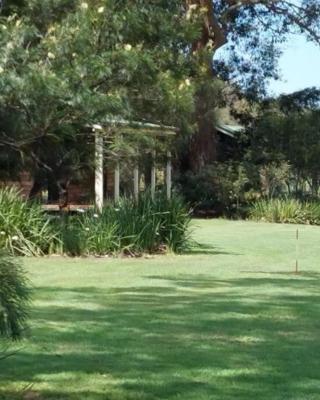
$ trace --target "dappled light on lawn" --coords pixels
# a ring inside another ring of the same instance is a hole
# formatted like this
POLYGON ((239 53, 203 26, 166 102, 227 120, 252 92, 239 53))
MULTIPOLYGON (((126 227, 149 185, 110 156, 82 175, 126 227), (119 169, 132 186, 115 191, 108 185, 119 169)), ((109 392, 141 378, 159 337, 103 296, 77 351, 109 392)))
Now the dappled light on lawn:
POLYGON ((304 270, 298 275, 291 274, 289 249, 292 243, 286 226, 218 221, 197 221, 194 236, 198 243, 205 243, 203 255, 199 246, 194 253, 178 256, 158 256, 152 259, 83 259, 75 260, 61 259, 31 260, 27 262, 36 290, 31 326, 33 331, 16 356, 9 359, 0 375, 0 399, 18 399, 20 392, 29 384, 35 398, 46 399, 136 400, 141 399, 262 399, 317 399, 320 391, 320 378, 318 364, 320 353, 319 336, 320 273, 313 240, 319 242, 320 230, 315 227, 305 227, 303 232, 304 260, 304 270), (249 247, 250 237, 243 234, 247 230, 258 239, 249 247), (216 253, 205 251, 209 246, 219 249, 216 253), (271 263, 276 255, 279 264, 271 263), (274 254, 268 254, 273 244, 274 254), (289 272, 283 273, 286 265, 289 272))

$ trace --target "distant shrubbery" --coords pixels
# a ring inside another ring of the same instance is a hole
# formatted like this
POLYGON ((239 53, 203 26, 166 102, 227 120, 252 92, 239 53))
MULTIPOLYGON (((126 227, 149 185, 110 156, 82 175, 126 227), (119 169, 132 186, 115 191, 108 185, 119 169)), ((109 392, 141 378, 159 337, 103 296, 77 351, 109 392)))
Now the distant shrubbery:
POLYGON ((229 218, 249 218, 274 222, 279 222, 309 224, 315 224, 320 225, 320 201, 317 193, 313 192, 311 186, 307 181, 298 183, 293 171, 289 164, 284 162, 274 162, 262 165, 255 165, 245 162, 217 162, 204 168, 198 173, 186 173, 179 180, 181 192, 187 201, 194 207, 195 215, 216 216, 221 216, 229 218), (302 186, 305 191, 300 191, 302 186))
POLYGON ((189 172, 184 174, 179 178, 178 182, 181 193, 188 202, 193 205, 196 214, 206 213, 217 216, 223 215, 228 217, 237 216, 243 216, 244 208, 251 194, 250 189, 248 173, 246 169, 241 163, 231 162, 221 163, 217 162, 204 168, 198 173, 189 172))
POLYGON ((0 248, 5 249, 14 255, 40 255, 54 253, 67 254, 71 256, 118 254, 116 253, 135 254, 161 252, 168 250, 175 252, 181 251, 187 244, 188 240, 189 212, 180 198, 176 196, 169 200, 160 192, 153 201, 149 194, 142 194, 138 203, 132 199, 122 199, 117 205, 111 204, 105 206, 101 214, 93 210, 76 215, 51 218, 43 212, 40 206, 22 200, 18 192, 12 189, 5 189, 0 192, 0 248))
POLYGON ((254 203, 250 210, 249 214, 251 219, 267 221, 268 222, 291 223, 320 225, 320 203, 303 202, 293 199, 264 199, 266 200, 261 200, 254 203))

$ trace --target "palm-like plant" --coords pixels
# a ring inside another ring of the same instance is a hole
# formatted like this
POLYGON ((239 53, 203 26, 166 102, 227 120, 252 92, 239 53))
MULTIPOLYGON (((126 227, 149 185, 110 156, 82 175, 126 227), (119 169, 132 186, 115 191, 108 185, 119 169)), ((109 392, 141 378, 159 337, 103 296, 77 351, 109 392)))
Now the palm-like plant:
POLYGON ((27 278, 21 265, 17 261, 1 252, 0 257, 0 337, 16 340, 20 338, 26 327, 26 324, 28 305, 30 297, 30 291, 27 278))

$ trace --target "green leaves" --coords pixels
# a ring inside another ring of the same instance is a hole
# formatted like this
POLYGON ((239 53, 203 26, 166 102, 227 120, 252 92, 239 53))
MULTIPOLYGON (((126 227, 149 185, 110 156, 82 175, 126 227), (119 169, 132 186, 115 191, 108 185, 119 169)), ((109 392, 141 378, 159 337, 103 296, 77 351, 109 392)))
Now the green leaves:
POLYGON ((183 84, 190 73, 190 59, 186 56, 188 47, 190 23, 186 21, 179 1, 136 2, 108 0, 95 1, 47 0, 43 2, 35 0, 29 2, 23 2, 5 9, 1 21, 0 52, 6 56, 0 61, 0 98, 2 118, 0 125, 0 142, 20 153, 33 169, 42 170, 45 163, 51 170, 56 170, 62 158, 57 156, 57 161, 47 159, 45 145, 55 149, 56 144, 68 147, 72 139, 74 149, 84 148, 84 140, 80 143, 78 133, 88 125, 101 121, 107 116, 119 116, 126 119, 151 121, 179 125, 189 120, 193 110, 192 88, 183 84))
POLYGON ((6 250, 10 255, 37 256, 47 254, 58 242, 57 234, 52 227, 49 220, 45 216, 40 206, 36 204, 28 203, 23 200, 18 192, 14 189, 2 189, 0 192, 0 251, 6 250))
POLYGON ((145 252, 152 253, 167 250, 179 252, 188 247, 190 217, 186 207, 181 198, 175 195, 171 200, 167 200, 164 193, 158 193, 154 201, 151 197, 149 192, 141 195, 138 204, 134 199, 124 198, 117 204, 107 204, 99 214, 93 211, 67 219, 62 225, 62 239, 64 252, 72 256, 117 254, 121 253, 133 255, 138 255, 145 252))
POLYGON ((24 272, 18 262, 0 252, 0 323, 0 336, 13 339, 15 340, 20 338, 26 326, 26 322, 29 299, 30 299, 30 292, 28 282, 24 272))

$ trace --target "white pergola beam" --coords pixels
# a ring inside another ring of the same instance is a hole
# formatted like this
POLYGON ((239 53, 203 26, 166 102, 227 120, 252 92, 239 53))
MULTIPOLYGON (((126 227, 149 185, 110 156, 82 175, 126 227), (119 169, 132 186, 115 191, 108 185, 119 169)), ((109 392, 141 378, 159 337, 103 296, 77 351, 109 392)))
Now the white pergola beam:
POLYGON ((172 169, 171 152, 169 151, 167 151, 167 157, 166 176, 166 183, 167 195, 167 199, 169 200, 171 199, 172 189, 172 169))
POLYGON ((151 177, 151 197, 154 201, 155 198, 156 184, 156 166, 155 161, 156 157, 156 153, 157 152, 153 151, 152 156, 151 177))
POLYGON ((95 134, 95 204, 98 210, 101 211, 103 207, 104 195, 104 180, 103 171, 104 167, 103 156, 103 137, 100 131, 96 129, 95 134))

